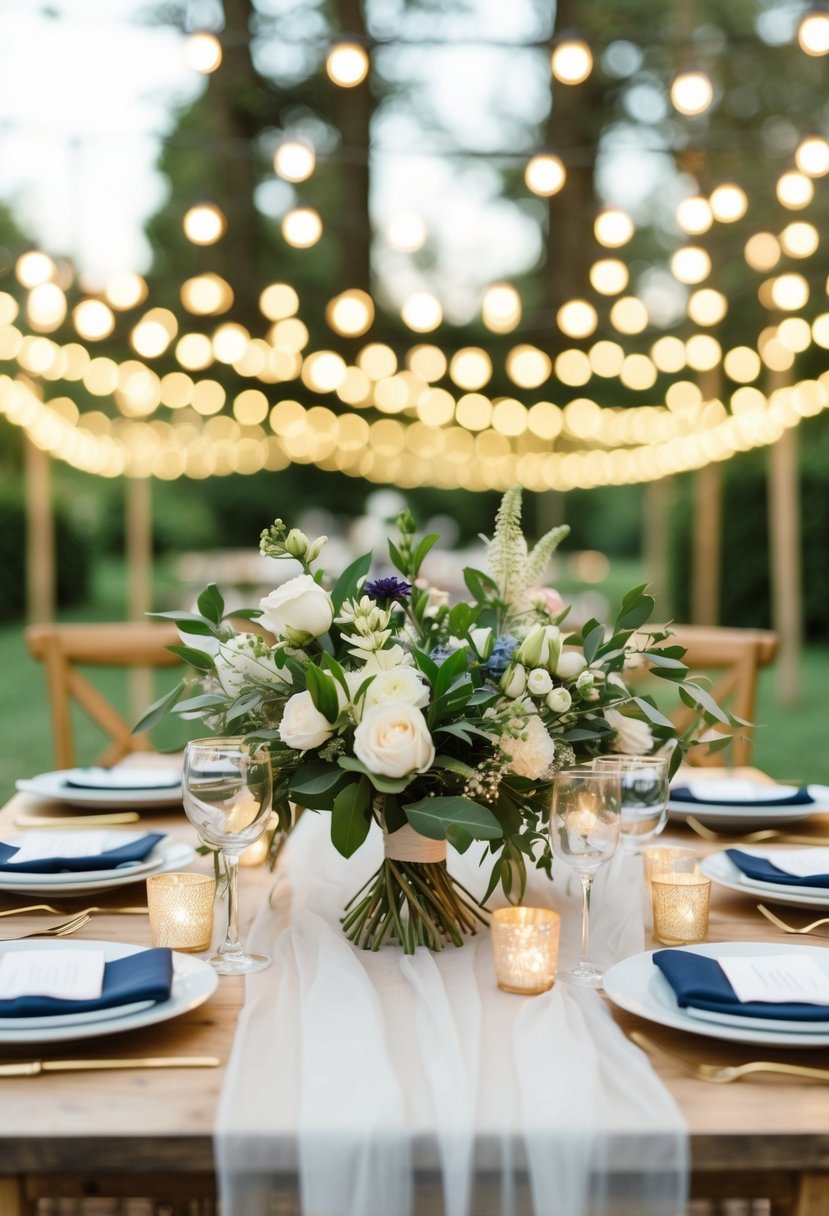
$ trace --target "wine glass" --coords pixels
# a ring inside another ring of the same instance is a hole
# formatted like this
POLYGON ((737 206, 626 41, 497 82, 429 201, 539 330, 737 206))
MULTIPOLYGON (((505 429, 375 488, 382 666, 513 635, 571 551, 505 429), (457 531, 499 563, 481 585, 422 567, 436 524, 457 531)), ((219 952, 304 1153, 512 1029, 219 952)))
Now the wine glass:
POLYGON ((182 780, 183 803, 186 815, 204 843, 221 851, 227 882, 227 924, 224 942, 208 961, 219 974, 244 974, 265 969, 270 963, 268 956, 248 953, 243 948, 238 931, 237 878, 239 857, 246 848, 260 838, 268 827, 272 797, 272 773, 269 753, 263 746, 239 737, 201 739, 189 742, 185 750, 182 780))
POLYGON ((641 755, 614 755, 598 757, 592 762, 596 771, 617 771, 620 777, 621 793, 621 822, 620 845, 623 851, 638 854, 642 845, 652 840, 662 832, 667 821, 670 784, 668 757, 641 755))
POLYGON ((554 854, 574 870, 581 877, 583 896, 581 952, 577 967, 558 976, 566 982, 593 988, 602 987, 602 976, 589 959, 589 916, 591 888, 595 874, 611 857, 618 844, 621 823, 620 810, 620 780, 618 771, 600 771, 594 768, 561 770, 554 779, 550 825, 551 843, 554 854))

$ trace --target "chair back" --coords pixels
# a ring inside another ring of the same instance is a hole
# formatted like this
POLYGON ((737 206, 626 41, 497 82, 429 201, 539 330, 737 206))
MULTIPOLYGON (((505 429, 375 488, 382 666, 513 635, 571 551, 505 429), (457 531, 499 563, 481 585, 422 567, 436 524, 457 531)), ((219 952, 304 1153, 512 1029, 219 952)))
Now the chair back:
MULTIPOLYGON (((761 668, 773 662, 778 648, 777 635, 770 631, 724 627, 672 625, 673 639, 687 650, 684 659, 691 677, 705 674, 712 681, 705 686, 719 705, 749 723, 754 723, 758 677, 761 668)), ((753 742, 753 727, 736 727, 730 746, 730 762, 736 767, 750 765, 753 742)), ((723 753, 699 746, 692 749, 687 758, 689 764, 720 766, 723 762, 723 753)), ((695 718, 695 711, 683 705, 672 714, 672 720, 681 731, 687 728, 695 718)), ((712 726, 703 738, 715 739, 720 732, 712 726)))
POLYGON ((174 666, 182 661, 166 647, 181 640, 173 623, 120 622, 96 624, 50 624, 29 626, 24 633, 31 656, 44 663, 52 720, 56 763, 58 768, 71 768, 77 763, 71 710, 74 701, 111 741, 96 762, 102 765, 111 765, 131 752, 154 750, 148 735, 132 734, 131 725, 81 668, 120 668, 137 670, 174 666))

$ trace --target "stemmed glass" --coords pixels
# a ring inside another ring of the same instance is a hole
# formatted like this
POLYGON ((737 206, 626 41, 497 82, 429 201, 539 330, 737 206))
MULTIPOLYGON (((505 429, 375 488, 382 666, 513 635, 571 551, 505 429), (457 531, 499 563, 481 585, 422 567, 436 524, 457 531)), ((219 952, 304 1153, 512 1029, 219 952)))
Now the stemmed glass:
POLYGON ((621 822, 620 845, 623 851, 630 853, 639 852, 642 845, 652 840, 661 833, 667 821, 670 788, 669 763, 667 757, 644 755, 615 755, 598 757, 592 763, 597 771, 615 771, 619 773, 621 789, 621 822))
POLYGON ((609 860, 617 847, 620 831, 620 780, 618 771, 603 772, 593 768, 561 770, 554 779, 550 825, 551 843, 554 854, 574 870, 581 877, 583 896, 581 949, 578 967, 558 975, 563 981, 592 988, 601 988, 602 975, 589 960, 589 924, 590 896, 595 873, 609 860))
POLYGON ((268 826, 272 799, 272 773, 269 753, 264 747, 240 737, 200 739, 187 743, 181 780, 185 813, 204 843, 221 851, 227 882, 227 924, 225 938, 217 953, 207 960, 219 974, 242 974, 264 970, 270 963, 268 956, 248 953, 244 950, 238 934, 237 878, 239 857, 244 850, 262 836, 268 826))

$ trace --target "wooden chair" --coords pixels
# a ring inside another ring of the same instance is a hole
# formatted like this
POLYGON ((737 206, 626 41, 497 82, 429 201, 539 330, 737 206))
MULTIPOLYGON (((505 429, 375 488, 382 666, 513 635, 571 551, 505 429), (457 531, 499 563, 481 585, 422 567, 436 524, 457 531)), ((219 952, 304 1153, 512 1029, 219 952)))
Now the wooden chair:
POLYGON ((166 647, 181 640, 173 623, 123 622, 117 623, 60 625, 54 624, 29 626, 24 633, 31 656, 44 663, 52 718, 57 768, 71 768, 76 762, 71 708, 74 700, 112 741, 96 762, 102 765, 111 765, 131 752, 154 750, 148 736, 131 734, 131 725, 80 668, 124 668, 136 670, 174 666, 182 661, 166 647))
MULTIPOLYGON (((761 630, 705 626, 673 625, 674 641, 686 648, 685 662, 692 676, 703 675, 711 677, 711 683, 704 685, 718 703, 749 723, 754 723, 758 676, 759 670, 773 661, 779 648, 776 633, 761 630)), ((753 742, 752 726, 737 728, 727 751, 712 751, 701 746, 693 748, 687 757, 688 763, 695 765, 721 766, 726 754, 733 767, 750 765, 753 742)), ((681 731, 694 721, 695 711, 683 705, 672 714, 672 720, 681 731)), ((712 727, 703 738, 714 738, 719 732, 712 727)))

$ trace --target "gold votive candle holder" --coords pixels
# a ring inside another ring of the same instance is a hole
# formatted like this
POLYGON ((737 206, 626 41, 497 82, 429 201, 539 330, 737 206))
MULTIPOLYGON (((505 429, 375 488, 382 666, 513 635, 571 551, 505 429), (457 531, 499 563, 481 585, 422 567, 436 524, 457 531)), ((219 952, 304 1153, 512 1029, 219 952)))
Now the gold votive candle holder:
POLYGON ((695 850, 686 847, 672 846, 649 846, 642 849, 646 882, 650 886, 654 877, 674 873, 695 873, 698 865, 698 858, 695 850))
POLYGON ((673 872, 654 876, 651 885, 653 909, 653 938, 666 945, 682 945, 706 942, 708 933, 711 880, 703 875, 692 873, 673 872))
POLYGON ((184 952, 200 952, 208 949, 212 939, 216 879, 211 876, 186 872, 171 872, 148 876, 147 881, 147 897, 152 945, 169 947, 184 952))
POLYGON ((560 928, 560 915, 549 909, 521 907, 510 907, 494 911, 491 920, 491 932, 496 979, 499 988, 505 991, 527 995, 542 993, 553 986, 557 968, 560 928))

